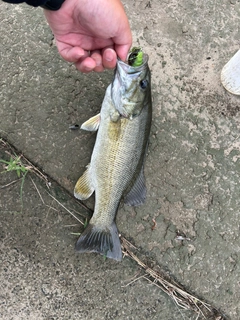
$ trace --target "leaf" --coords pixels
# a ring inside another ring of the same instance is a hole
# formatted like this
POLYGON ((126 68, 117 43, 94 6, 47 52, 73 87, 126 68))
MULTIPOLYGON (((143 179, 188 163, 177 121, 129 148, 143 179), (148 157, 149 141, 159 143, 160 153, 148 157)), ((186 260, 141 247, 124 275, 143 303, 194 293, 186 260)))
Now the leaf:
POLYGON ((19 169, 16 170, 18 178, 20 178, 21 172, 19 169))

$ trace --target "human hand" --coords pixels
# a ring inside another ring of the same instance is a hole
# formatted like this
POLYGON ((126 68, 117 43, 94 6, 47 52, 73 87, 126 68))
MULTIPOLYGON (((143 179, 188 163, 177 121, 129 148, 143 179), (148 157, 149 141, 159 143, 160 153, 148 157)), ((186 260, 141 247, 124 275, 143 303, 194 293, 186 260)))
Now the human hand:
POLYGON ((59 53, 66 61, 74 63, 77 69, 84 73, 93 71, 100 72, 107 68, 114 68, 117 60, 117 55, 122 61, 126 60, 127 55, 132 43, 132 38, 128 20, 120 0, 65 0, 61 8, 56 11, 44 10, 46 18, 54 35, 59 53))

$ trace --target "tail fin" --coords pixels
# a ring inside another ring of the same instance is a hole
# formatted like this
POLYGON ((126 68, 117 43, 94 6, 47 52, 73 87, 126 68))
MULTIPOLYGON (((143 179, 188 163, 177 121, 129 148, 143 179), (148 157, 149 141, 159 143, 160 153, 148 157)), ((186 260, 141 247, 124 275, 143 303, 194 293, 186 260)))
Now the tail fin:
POLYGON ((81 235, 76 244, 76 250, 81 253, 86 252, 96 252, 101 254, 109 258, 119 261, 122 259, 122 254, 120 241, 117 228, 114 221, 111 226, 108 228, 103 229, 98 227, 97 225, 89 224, 81 235))

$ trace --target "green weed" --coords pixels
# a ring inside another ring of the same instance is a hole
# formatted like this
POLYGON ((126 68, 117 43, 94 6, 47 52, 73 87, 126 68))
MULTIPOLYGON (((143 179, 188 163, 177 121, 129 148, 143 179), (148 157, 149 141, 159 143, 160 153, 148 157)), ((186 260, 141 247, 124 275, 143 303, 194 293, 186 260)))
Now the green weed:
POLYGON ((11 157, 9 161, 8 161, 1 159, 0 158, 0 162, 5 164, 5 170, 2 172, 1 173, 13 171, 16 171, 18 178, 20 178, 22 173, 23 175, 27 173, 29 169, 23 165, 21 161, 21 157, 14 157, 16 158, 11 157))
POLYGON ((88 219, 86 217, 84 224, 84 229, 87 227, 88 223, 88 219))
POLYGON ((1 172, 1 174, 4 173, 11 172, 15 171, 17 175, 18 178, 21 179, 20 193, 20 197, 22 205, 23 205, 22 197, 23 189, 24 182, 27 174, 30 169, 30 167, 24 166, 24 165, 21 161, 21 157, 19 156, 11 156, 9 161, 8 161, 1 159, 0 158, 0 163, 6 164, 5 165, 5 170, 1 172))
POLYGON ((70 234, 76 236, 80 236, 82 234, 80 233, 71 232, 70 234))
MULTIPOLYGON (((88 224, 88 220, 86 217, 85 219, 84 226, 83 224, 84 230, 87 226, 88 224)), ((69 233, 72 235, 79 236, 82 234, 78 232, 77 233, 73 232, 69 233)))

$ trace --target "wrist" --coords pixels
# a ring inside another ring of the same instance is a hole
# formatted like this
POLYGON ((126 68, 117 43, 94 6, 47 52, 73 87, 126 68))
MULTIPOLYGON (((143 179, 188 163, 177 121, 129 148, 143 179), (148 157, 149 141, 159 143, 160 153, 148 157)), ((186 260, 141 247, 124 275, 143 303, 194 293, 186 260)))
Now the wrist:
POLYGON ((60 9, 62 5, 65 0, 47 0, 45 4, 41 6, 42 8, 53 11, 56 11, 60 9))

